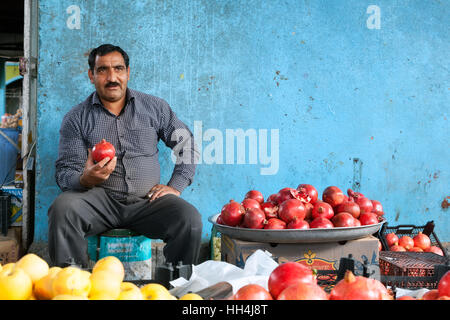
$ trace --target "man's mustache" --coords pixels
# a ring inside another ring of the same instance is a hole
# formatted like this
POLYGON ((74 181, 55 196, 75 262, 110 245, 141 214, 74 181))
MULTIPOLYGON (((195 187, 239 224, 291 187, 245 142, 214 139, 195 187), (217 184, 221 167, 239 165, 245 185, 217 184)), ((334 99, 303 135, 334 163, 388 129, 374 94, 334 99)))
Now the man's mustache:
POLYGON ((120 84, 116 82, 110 82, 108 83, 107 83, 105 87, 107 87, 120 86, 120 84))

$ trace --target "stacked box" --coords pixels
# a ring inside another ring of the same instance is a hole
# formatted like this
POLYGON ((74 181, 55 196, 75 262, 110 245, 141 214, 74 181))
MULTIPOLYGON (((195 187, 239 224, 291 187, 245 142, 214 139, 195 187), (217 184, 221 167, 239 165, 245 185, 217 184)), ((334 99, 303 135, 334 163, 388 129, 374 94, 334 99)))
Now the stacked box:
POLYGON ((23 189, 21 188, 17 188, 13 186, 3 186, 1 189, 3 192, 8 194, 11 196, 10 199, 11 200, 10 207, 9 226, 22 226, 22 216, 23 194, 23 189))
POLYGON ((0 235, 0 265, 4 265, 8 263, 13 263, 17 261, 20 257, 21 251, 21 228, 17 227, 8 229, 7 237, 0 235))
POLYGON ((345 241, 320 243, 282 243, 276 244, 245 241, 231 238, 223 233, 221 236, 221 254, 222 260, 240 267, 244 267, 246 259, 255 251, 259 249, 270 252, 273 259, 279 263, 290 261, 297 262, 316 270, 338 270, 339 266, 340 258, 347 257, 351 254, 356 263, 355 267, 355 271, 362 274, 363 270, 363 266, 366 260, 368 264, 378 266, 379 260, 378 239, 371 235, 361 239, 345 241))

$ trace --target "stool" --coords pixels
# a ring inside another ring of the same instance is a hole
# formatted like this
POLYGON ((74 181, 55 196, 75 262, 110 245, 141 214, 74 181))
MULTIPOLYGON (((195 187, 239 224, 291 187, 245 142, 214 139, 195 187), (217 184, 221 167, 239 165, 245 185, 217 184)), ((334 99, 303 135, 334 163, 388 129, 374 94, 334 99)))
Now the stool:
POLYGON ((140 236, 140 234, 128 229, 124 229, 119 228, 115 229, 111 229, 97 235, 96 258, 97 262, 99 259, 100 252, 101 238, 102 236, 107 237, 122 237, 120 238, 129 237, 133 237, 140 236))

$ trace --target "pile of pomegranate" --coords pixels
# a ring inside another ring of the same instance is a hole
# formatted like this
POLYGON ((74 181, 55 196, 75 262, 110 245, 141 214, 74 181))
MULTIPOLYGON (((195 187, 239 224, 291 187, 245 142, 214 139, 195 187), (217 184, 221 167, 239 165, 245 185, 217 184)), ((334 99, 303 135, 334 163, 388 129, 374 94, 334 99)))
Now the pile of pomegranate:
POLYGON ((267 286, 268 290, 257 284, 249 284, 240 288, 230 299, 235 300, 393 300, 387 288, 380 281, 360 276, 356 276, 349 270, 343 279, 337 283, 333 289, 328 294, 318 283, 316 277, 312 270, 306 266, 295 262, 285 262, 276 267, 269 276, 267 286))
MULTIPOLYGON (((387 289, 385 285, 378 280, 361 276, 357 276, 348 270, 343 279, 336 283, 328 294, 318 283, 313 271, 306 266, 295 262, 286 262, 279 265, 273 270, 269 276, 267 286, 268 290, 257 284, 248 284, 243 286, 233 295, 228 299, 233 300, 393 300, 394 298, 391 291, 387 289)), ((450 270, 439 280, 438 288, 427 292, 421 299, 424 300, 450 300, 450 270)), ((408 296, 404 296, 396 300, 415 300, 415 298, 408 296)))
POLYGON ((320 199, 317 189, 312 184, 299 184, 296 189, 288 187, 282 189, 264 199, 263 194, 257 190, 249 190, 242 201, 238 202, 233 199, 223 206, 221 212, 216 221, 219 224, 235 227, 258 229, 299 229, 320 228, 353 227, 364 225, 376 224, 380 222, 384 213, 382 205, 379 201, 370 199, 361 193, 348 189, 346 195, 337 186, 329 186, 325 188, 320 199))
POLYGON ((415 252, 432 252, 444 256, 443 251, 437 246, 432 245, 430 238, 427 235, 420 232, 413 237, 405 235, 399 237, 393 231, 385 236, 386 242, 389 248, 389 251, 400 251, 404 252, 408 251, 415 252))

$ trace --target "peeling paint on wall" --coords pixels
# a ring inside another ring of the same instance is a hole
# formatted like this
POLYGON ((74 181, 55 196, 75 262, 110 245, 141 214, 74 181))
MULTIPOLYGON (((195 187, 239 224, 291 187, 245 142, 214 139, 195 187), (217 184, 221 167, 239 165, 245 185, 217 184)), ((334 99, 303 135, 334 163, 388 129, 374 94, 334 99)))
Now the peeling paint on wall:
MULTIPOLYGON (((450 134, 447 109, 450 96, 448 81, 450 38, 448 31, 448 8, 445 2, 380 0, 376 4, 380 11, 379 20, 367 11, 369 2, 356 0, 334 2, 326 0, 249 1, 103 0, 77 1, 78 10, 65 11, 72 3, 55 0, 39 0, 38 136, 37 153, 35 239, 47 239, 47 210, 59 191, 54 182, 54 162, 56 158, 58 133, 62 118, 69 109, 83 100, 94 90, 87 76, 87 56, 91 48, 105 42, 116 43, 127 51, 131 59, 130 87, 164 98, 192 130, 195 121, 202 121, 205 127, 224 132, 228 129, 279 129, 280 168, 275 176, 261 176, 257 165, 238 165, 200 164, 193 183, 182 195, 202 212, 205 238, 212 228, 207 216, 217 213, 229 199, 243 197, 249 189, 259 189, 266 196, 286 186, 296 187, 300 183, 311 183, 321 190, 330 185, 352 187, 384 204, 386 218, 394 223, 423 225, 428 218, 437 221, 435 230, 442 241, 450 241, 450 216, 441 213, 448 208, 449 198, 435 199, 448 194, 450 176, 448 138, 450 134)), ((166 160, 170 152, 160 144, 161 182, 169 180, 173 166, 166 160)))
POLYGON ((450 207, 450 196, 448 196, 445 198, 444 199, 441 204, 442 209, 446 209, 444 210, 448 209, 449 205, 450 207))

